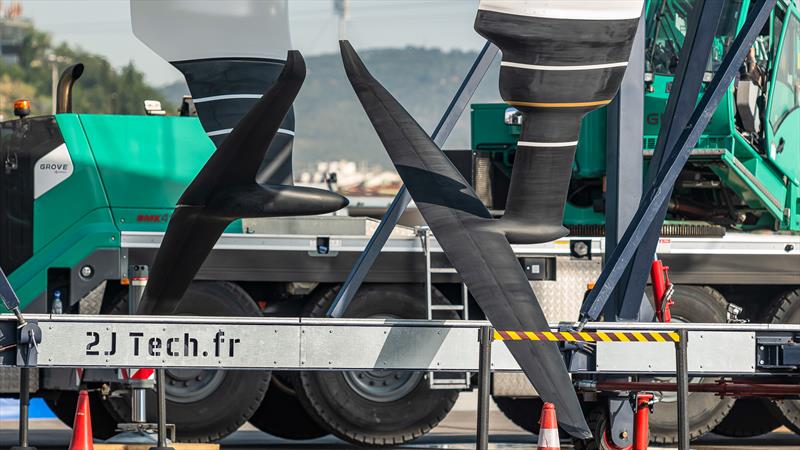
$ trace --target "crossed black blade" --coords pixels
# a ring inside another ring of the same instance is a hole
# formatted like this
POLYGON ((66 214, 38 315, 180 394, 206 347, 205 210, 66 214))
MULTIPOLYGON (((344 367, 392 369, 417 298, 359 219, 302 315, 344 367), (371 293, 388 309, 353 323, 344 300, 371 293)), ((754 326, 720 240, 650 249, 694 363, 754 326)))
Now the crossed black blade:
MULTIPOLYGON (((548 330, 547 321, 526 277, 503 231, 495 225, 489 212, 477 197, 474 191, 449 160, 411 116, 370 74, 348 41, 341 41, 340 45, 346 73, 366 113, 420 211, 443 249, 494 327, 505 330, 548 330)), ((559 425, 573 436, 587 439, 591 435, 560 352, 554 343, 504 342, 542 398, 557 405, 559 425)))
POLYGON ((312 215, 332 212, 347 206, 347 199, 335 193, 319 189, 276 184, 257 184, 255 178, 262 159, 301 87, 305 76, 305 63, 299 51, 289 51, 286 64, 278 79, 241 120, 217 149, 182 195, 172 216, 150 273, 150 277, 137 311, 141 314, 170 314, 176 309, 186 290, 225 228, 234 220, 242 218, 312 215))

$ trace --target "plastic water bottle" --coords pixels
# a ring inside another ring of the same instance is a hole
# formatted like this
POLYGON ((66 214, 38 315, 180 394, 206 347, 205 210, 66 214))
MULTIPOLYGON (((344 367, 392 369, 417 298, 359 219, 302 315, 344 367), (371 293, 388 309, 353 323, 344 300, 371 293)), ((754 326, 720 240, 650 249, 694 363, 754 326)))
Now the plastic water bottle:
POLYGON ((51 310, 51 314, 63 314, 63 304, 61 298, 61 290, 55 290, 53 294, 53 300, 51 310))

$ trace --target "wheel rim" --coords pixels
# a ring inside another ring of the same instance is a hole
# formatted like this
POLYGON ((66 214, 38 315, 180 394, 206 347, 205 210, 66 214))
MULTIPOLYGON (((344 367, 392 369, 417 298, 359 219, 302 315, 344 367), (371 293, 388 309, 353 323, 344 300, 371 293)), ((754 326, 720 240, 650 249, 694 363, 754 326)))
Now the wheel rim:
MULTIPOLYGON (((395 401, 401 399, 415 389, 423 377, 423 373, 418 371, 373 370, 375 371, 349 371, 343 372, 344 379, 350 388, 360 396, 373 402, 384 403, 395 401)), ((369 318, 388 319, 398 319, 399 317, 387 314, 370 315, 369 318)))
POLYGON ((352 371, 344 372, 344 378, 350 388, 361 396, 369 400, 382 403, 394 401, 404 397, 416 388, 423 376, 422 372, 379 370, 374 371, 352 371))
POLYGON ((219 386, 223 383, 225 376, 225 372, 218 370, 169 369, 165 371, 166 387, 166 396, 168 400, 177 403, 190 403, 197 402, 206 398, 216 391, 219 386))

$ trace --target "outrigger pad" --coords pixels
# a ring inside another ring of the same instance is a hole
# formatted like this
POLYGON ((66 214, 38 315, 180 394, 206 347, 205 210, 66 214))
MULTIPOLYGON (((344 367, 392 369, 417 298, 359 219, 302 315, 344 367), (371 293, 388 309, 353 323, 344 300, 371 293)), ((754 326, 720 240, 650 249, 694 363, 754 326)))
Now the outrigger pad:
MULTIPOLYGON (((435 235, 439 243, 494 327, 503 330, 548 330, 548 324, 524 272, 505 236, 469 184, 406 110, 370 74, 348 41, 341 41, 340 45, 346 73, 366 113, 425 220, 435 235)), ((557 404, 559 425, 573 436, 587 438, 591 436, 562 357, 555 343, 506 342, 507 346, 543 400, 557 404)))
POLYGON ((170 314, 175 310, 189 285, 224 230, 233 220, 244 218, 313 215, 332 212, 347 206, 346 197, 326 190, 277 184, 256 184, 256 176, 259 166, 302 85, 306 73, 304 60, 298 51, 289 51, 285 65, 277 80, 229 134, 182 195, 172 216, 150 272, 150 277, 137 312, 141 314, 170 314))

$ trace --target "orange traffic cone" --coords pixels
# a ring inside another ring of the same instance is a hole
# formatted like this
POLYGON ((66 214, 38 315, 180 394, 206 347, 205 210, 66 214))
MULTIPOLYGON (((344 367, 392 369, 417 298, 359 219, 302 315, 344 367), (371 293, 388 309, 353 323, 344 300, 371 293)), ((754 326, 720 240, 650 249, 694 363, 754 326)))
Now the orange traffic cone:
POLYGON ((559 438, 555 407, 553 403, 546 402, 543 406, 540 417, 540 429, 538 435, 538 439, 537 450, 553 450, 560 449, 560 442, 559 438))
POLYGON ((69 450, 94 450, 91 423, 91 417, 88 392, 82 389, 79 394, 75 417, 73 427, 73 435, 69 446, 69 450))

